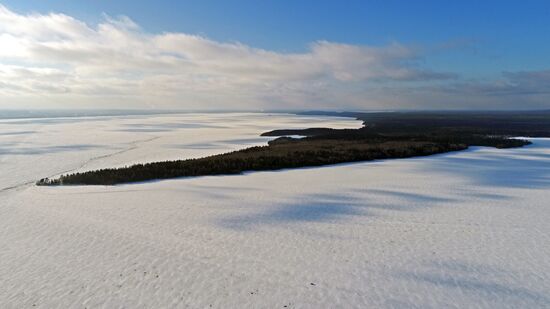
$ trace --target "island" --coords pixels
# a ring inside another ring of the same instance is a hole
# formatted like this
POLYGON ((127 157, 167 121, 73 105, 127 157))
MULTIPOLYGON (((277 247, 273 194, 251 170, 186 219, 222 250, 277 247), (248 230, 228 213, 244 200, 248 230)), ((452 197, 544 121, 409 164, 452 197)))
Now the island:
POLYGON ((64 175, 54 179, 43 178, 36 182, 37 185, 111 185, 183 177, 238 174, 250 171, 267 171, 294 168, 320 166, 343 163, 433 155, 447 152, 464 150, 471 146, 481 146, 501 148, 521 147, 530 144, 528 140, 514 137, 550 137, 550 111, 525 112, 401 112, 367 113, 306 112, 300 114, 353 117, 363 121, 363 127, 354 129, 308 128, 297 130, 282 129, 263 133, 262 135, 277 137, 266 145, 200 158, 148 163, 119 168, 110 168, 64 175), (303 138, 288 137, 296 135, 303 136, 303 138))

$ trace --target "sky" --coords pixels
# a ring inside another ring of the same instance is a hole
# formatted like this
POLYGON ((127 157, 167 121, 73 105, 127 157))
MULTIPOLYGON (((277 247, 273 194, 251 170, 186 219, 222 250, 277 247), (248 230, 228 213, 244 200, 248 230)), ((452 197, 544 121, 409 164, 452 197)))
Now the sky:
POLYGON ((0 108, 9 109, 81 108, 215 110, 279 110, 322 109, 330 110, 507 109, 550 109, 550 1, 541 0, 427 1, 371 1, 255 0, 231 1, 126 1, 0 0, 0 108))

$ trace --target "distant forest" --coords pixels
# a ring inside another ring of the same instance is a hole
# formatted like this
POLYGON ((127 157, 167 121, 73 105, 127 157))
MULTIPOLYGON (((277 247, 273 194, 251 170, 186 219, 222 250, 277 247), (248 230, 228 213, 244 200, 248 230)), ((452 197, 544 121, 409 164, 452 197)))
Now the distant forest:
POLYGON ((363 121, 365 125, 359 129, 344 129, 314 128, 298 130, 274 130, 261 135, 278 137, 265 146, 253 147, 228 153, 193 159, 158 162, 63 175, 55 179, 40 179, 36 185, 111 185, 159 179, 210 175, 237 174, 248 171, 260 171, 317 166, 348 162, 366 161, 380 159, 416 157, 466 149, 470 146, 484 146, 500 148, 520 147, 531 143, 526 140, 509 138, 514 136, 537 137, 550 137, 550 111, 531 112, 432 112, 358 113, 309 112, 305 114, 354 117, 363 121), (301 135, 306 137, 300 139, 285 137, 289 135, 301 135))

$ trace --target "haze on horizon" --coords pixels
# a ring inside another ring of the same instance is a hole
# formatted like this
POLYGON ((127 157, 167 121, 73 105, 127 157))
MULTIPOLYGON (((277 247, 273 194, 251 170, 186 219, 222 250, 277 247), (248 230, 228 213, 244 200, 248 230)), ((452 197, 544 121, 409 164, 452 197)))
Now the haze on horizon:
POLYGON ((526 1, 511 3, 496 1, 423 1, 414 3, 363 1, 338 2, 248 1, 227 2, 221 1, 182 2, 175 4, 168 1, 93 1, 73 1, 67 5, 54 1, 0 1, 0 109, 37 108, 160 108, 184 110, 279 109, 550 109, 550 39, 550 3, 546 1, 526 1))

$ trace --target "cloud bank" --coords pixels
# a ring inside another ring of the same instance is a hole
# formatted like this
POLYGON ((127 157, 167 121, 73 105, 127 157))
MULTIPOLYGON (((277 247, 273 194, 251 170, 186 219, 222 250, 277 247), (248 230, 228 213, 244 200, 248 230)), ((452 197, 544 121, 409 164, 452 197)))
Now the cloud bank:
POLYGON ((82 107, 142 108, 149 106, 178 109, 306 109, 313 108, 336 109, 455 108, 514 108, 514 100, 523 100, 527 107, 537 108, 546 103, 549 96, 550 71, 530 72, 505 72, 500 80, 475 82, 462 80, 458 74, 434 70, 423 66, 425 56, 422 49, 404 45, 395 42, 384 46, 362 46, 323 41, 312 42, 303 53, 283 53, 252 47, 236 42, 219 42, 200 36, 182 33, 148 33, 128 17, 122 16, 116 18, 104 15, 101 23, 92 26, 70 16, 55 13, 22 15, 0 5, 0 107, 32 106, 77 108, 82 107))

